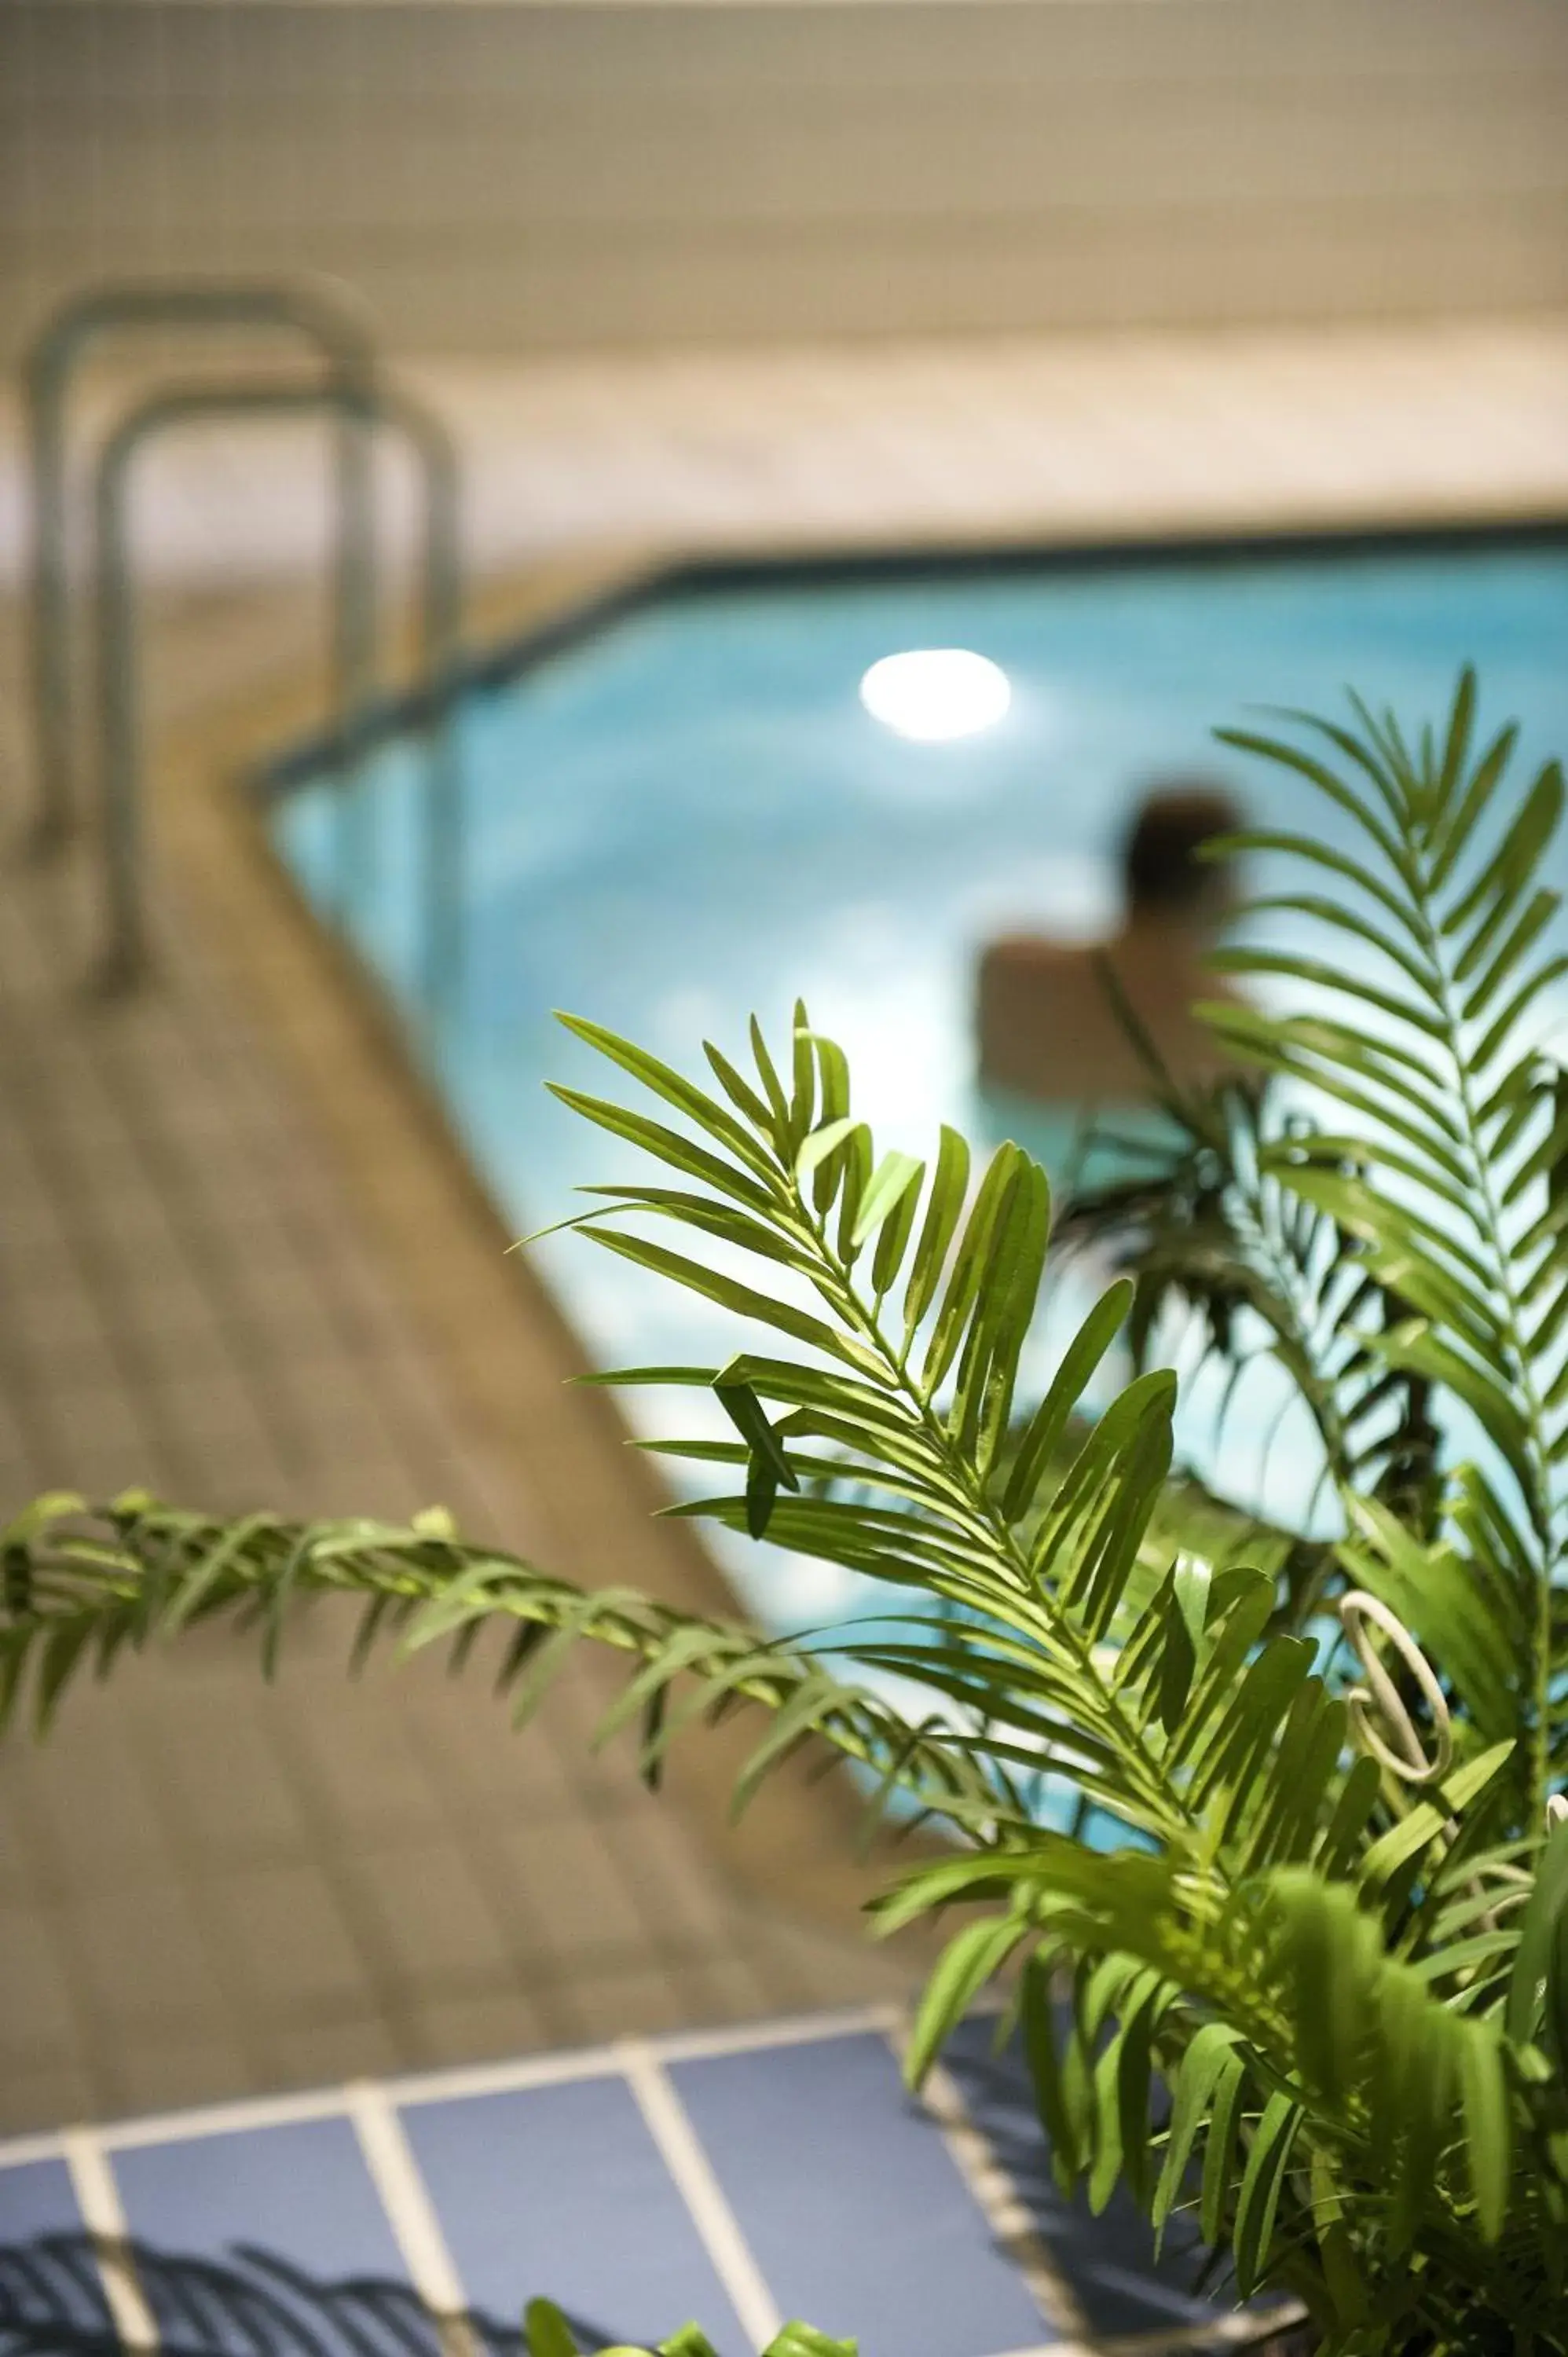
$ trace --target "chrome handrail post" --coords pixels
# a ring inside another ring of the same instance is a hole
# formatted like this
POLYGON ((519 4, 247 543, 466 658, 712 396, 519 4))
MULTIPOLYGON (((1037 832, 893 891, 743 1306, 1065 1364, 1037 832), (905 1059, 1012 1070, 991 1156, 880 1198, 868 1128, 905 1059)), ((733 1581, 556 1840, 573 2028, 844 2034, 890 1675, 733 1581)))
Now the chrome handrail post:
POLYGON ((464 899, 466 813, 454 699, 461 630, 460 479, 456 451, 447 433, 432 415, 404 397, 392 411, 420 457, 425 485, 421 630, 425 702, 424 888, 421 943, 420 997, 426 1030, 432 1045, 456 1011, 464 979, 464 899))
POLYGON ((334 731, 339 748, 331 913, 340 931, 349 931, 355 909, 365 901, 373 881, 374 830, 360 790, 359 728, 373 694, 378 630, 374 529, 374 389, 368 383, 345 389, 364 398, 344 404, 335 420, 336 528, 333 565, 336 581, 332 658, 334 731))
POLYGON ((28 611, 28 656, 39 789, 32 829, 33 845, 41 855, 56 849, 70 832, 72 799, 71 685, 70 658, 70 601, 64 403, 65 352, 52 339, 43 339, 31 350, 23 368, 24 405, 30 479, 32 527, 28 611))
POLYGON ((99 746, 99 804, 104 850, 106 944, 101 976, 105 989, 122 990, 142 978, 148 962, 145 916, 140 873, 142 818, 138 758, 139 706, 135 605, 127 553, 127 510, 131 459, 147 430, 144 412, 133 412, 110 438, 100 457, 94 493, 94 525, 98 558, 94 588, 99 746))
MULTIPOLYGON (((134 281, 89 289, 54 311, 36 336, 23 364, 33 523, 30 589, 30 680, 38 783, 33 838, 44 851, 59 847, 73 832, 76 801, 67 422, 71 375, 93 341, 115 330, 160 326, 266 326, 298 333, 316 346, 328 371, 371 400, 376 381, 375 340, 349 292, 328 282, 301 279, 252 283, 134 281)), ((339 515, 334 692, 340 737, 348 743, 355 716, 368 706, 375 686, 373 490, 369 424, 345 420, 339 460, 339 515)))
POLYGON ((354 422, 365 436, 382 420, 399 426, 413 447, 424 481, 424 556, 421 617, 429 766, 425 808, 429 879, 421 946, 420 997, 432 1020, 449 1006, 457 985, 461 952, 462 790, 449 706, 456 669, 461 594, 457 462, 454 447, 440 421, 404 394, 325 380, 304 383, 271 381, 177 387, 148 397, 121 419, 100 455, 94 482, 93 511, 99 554, 95 606, 95 651, 100 684, 99 799, 104 846, 108 925, 107 977, 120 986, 137 980, 146 968, 147 942, 143 892, 136 598, 129 553, 129 476, 134 455, 156 432, 182 420, 201 416, 322 412, 354 422))

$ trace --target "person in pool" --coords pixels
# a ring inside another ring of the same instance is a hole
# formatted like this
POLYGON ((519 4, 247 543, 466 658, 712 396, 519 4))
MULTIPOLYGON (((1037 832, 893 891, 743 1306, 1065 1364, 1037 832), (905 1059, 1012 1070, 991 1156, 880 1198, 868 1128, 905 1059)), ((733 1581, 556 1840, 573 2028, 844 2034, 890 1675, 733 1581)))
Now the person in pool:
POLYGON ((983 1089, 1055 1106, 1114 1106, 1147 1098, 1148 1078, 1109 995, 1096 959, 1107 956, 1127 1000, 1175 1079, 1193 1080, 1216 1073, 1227 1061, 1215 1039, 1189 1012, 1195 999, 1228 996, 1223 980, 1207 972, 1202 958, 1236 897, 1233 862, 1200 860, 1201 845, 1240 826, 1240 814, 1229 794, 1205 781, 1181 780, 1158 787, 1143 802, 1123 847, 1125 913, 1121 931, 1096 951, 1033 935, 1009 935, 987 944, 979 962, 977 1014, 980 1075, 983 1089))

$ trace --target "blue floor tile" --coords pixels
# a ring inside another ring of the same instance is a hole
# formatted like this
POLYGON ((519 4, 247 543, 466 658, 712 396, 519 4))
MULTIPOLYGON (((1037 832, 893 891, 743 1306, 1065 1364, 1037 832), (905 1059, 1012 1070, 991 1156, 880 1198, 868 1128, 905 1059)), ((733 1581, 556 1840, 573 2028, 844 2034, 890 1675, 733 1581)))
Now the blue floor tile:
POLYGON ((624 2080, 604 2077, 504 2093, 408 2104, 400 2115, 470 2302, 484 2314, 516 2320, 529 2297, 547 2295, 564 2308, 591 2346, 661 2337, 693 2318, 702 2322, 724 2357, 743 2357, 746 2344, 691 2219, 624 2080))
POLYGON ((227 2357, 366 2357, 366 2352, 398 2351, 401 2357, 438 2357, 436 2338, 414 2294, 349 2123, 339 2117, 132 2147, 114 2155, 114 2168, 146 2298, 169 2348, 227 2357))
POLYGON ((1026 2287, 995 2240, 940 2136, 902 2089, 897 2063, 882 2039, 866 2033, 682 2062, 670 2072, 749 2245, 781 2307, 830 2332, 860 2337, 863 2357, 992 2357, 1046 2342, 1052 2337, 1026 2287))
POLYGON ((0 2168, 0 2248, 20 2246, 46 2233, 81 2232, 82 2223, 67 2164, 61 2159, 48 2158, 0 2168))
POLYGON ((1111 2336, 1206 2320, 1223 2303, 1193 2291, 1204 2253, 1195 2228, 1184 2218, 1173 2219, 1157 2261, 1151 2227, 1128 2194, 1120 2188, 1103 2214, 1096 2219, 1081 2196, 1065 2200, 1050 2173, 1049 2150, 1036 2113, 1026 2063, 1015 2043, 998 2055, 993 2050, 994 2024, 974 2018, 961 2025, 942 2057, 962 2096, 970 2120, 982 2132, 1026 2206, 1049 2261, 1069 2286, 1091 2330, 1111 2336))
POLYGON ((0 2168, 0 2357, 110 2357, 115 2345, 91 2243, 84 2232, 67 2167, 62 2161, 52 2159, 0 2168))

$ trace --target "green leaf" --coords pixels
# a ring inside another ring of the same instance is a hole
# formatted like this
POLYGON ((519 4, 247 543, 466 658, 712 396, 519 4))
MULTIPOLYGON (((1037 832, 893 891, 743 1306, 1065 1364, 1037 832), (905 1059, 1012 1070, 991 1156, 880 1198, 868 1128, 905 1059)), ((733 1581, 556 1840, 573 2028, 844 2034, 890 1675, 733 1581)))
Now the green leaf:
POLYGON ((577 2345, 560 2309, 552 2302, 542 2298, 529 2302, 523 2318, 529 2357, 579 2357, 577 2345))
POLYGON ((1251 2297, 1266 2277, 1273 2247, 1275 2223, 1284 2174, 1303 2115, 1300 2107, 1284 2093, 1276 2093, 1270 2097, 1252 2137, 1237 2201, 1232 2242, 1238 2287, 1244 2298, 1251 2297))
POLYGON ((1489 1784, 1516 1749, 1513 1738, 1498 1743, 1444 1780, 1439 1789, 1446 1807, 1441 1810, 1427 1802, 1418 1804, 1410 1814, 1373 1843, 1360 1861, 1360 1878, 1364 1885, 1374 1891, 1388 1884, 1402 1868, 1418 1859, 1447 1828, 1449 1816, 1462 1811, 1489 1784))
MULTIPOLYGON (((1534 894, 1460 1010, 1465 1022, 1477 1022, 1501 986, 1561 907, 1561 895, 1543 888, 1534 894)), ((1455 979, 1466 980, 1466 965, 1470 953, 1455 966, 1455 979)))
POLYGON ((1460 933, 1495 896, 1513 897, 1529 880, 1561 820, 1563 800, 1563 781, 1559 764, 1552 761, 1540 771, 1518 814, 1494 855, 1468 891, 1448 915, 1443 930, 1450 938, 1460 933))
POLYGON ((51 1524, 86 1514, 89 1511, 87 1500, 77 1492, 51 1491, 38 1496, 23 1508, 0 1532, 0 1545, 27 1545, 38 1540, 51 1524))
MULTIPOLYGON (((564 1028, 625 1071, 765 1176, 769 1174, 766 1154, 740 1123, 694 1084, 636 1044, 585 1018, 558 1012, 556 1017, 564 1028)), ((564 1102, 573 1102, 577 1092, 557 1089, 564 1102)))
POLYGON ((961 1351, 950 1421, 961 1452, 973 1459, 980 1480, 986 1480, 1009 1417, 1020 1354, 1036 1310, 1049 1232, 1049 1189, 1044 1171, 1027 1157, 1020 1155, 1006 1189, 980 1269, 973 1312, 961 1351))
MULTIPOLYGON (((592 1189, 595 1194, 614 1198, 616 1210, 641 1211, 714 1236, 738 1249, 803 1273, 813 1265, 797 1238, 725 1203, 713 1202, 709 1199, 660 1187, 627 1185, 592 1189)), ((584 1228, 600 1214, 591 1211, 576 1222, 561 1223, 584 1228)))
POLYGON ((1151 2205, 1151 2218, 1161 2234, 1175 2205, 1185 2197, 1187 2175, 1199 2132, 1207 2124, 1221 2076, 1240 2041, 1240 2032, 1230 2024, 1215 2021, 1200 2027, 1183 2057, 1175 2082, 1174 2103, 1163 2164, 1151 2205))
POLYGON ((1368 2288, 1347 2219, 1348 2203, 1334 2184, 1328 2159, 1321 2147, 1315 2147, 1310 2157, 1311 2208, 1324 2278, 1337 2324, 1350 2328, 1366 2321, 1369 2305, 1368 2288))
MULTIPOLYGON (((1215 731, 1218 740, 1241 751, 1249 752, 1303 777, 1345 813, 1370 837, 1396 873, 1408 877, 1410 864, 1396 838, 1344 782, 1320 762, 1287 742, 1233 728, 1219 728, 1215 731)), ((1239 839, 1244 844, 1250 840, 1245 833, 1239 839)))
POLYGON ((873 1284, 878 1305, 893 1286, 903 1265, 914 1231, 925 1174, 925 1164, 917 1161, 895 1207, 883 1222, 873 1265, 873 1284))
MULTIPOLYGON (((1366 976, 1302 954, 1253 948, 1234 948, 1213 952, 1207 962, 1215 972, 1243 974, 1274 974, 1350 996, 1433 1039, 1441 1040, 1447 1035, 1442 1015, 1372 984, 1366 976)), ((1387 1054, 1397 1046, 1397 1042, 1376 1039, 1367 1044, 1387 1054)))
POLYGON ((1473 1361, 1423 1325, 1413 1322, 1377 1340, 1379 1352, 1392 1367, 1422 1376, 1454 1392, 1474 1414, 1528 1495, 1534 1482, 1529 1427, 1520 1405, 1505 1379, 1473 1361))
POLYGON ((803 1000, 796 1000, 792 1026, 792 1084, 787 1142, 791 1149, 797 1148, 811 1128, 816 1099, 816 1068, 813 1041, 803 1000))
POLYGON ((858 1256, 859 1248, 853 1241, 861 1204, 872 1177, 874 1149, 871 1130, 861 1123, 852 1129, 832 1166, 838 1175, 839 1197, 838 1216, 834 1246, 839 1261, 846 1267, 858 1256))
POLYGON ((1275 915, 1306 917, 1316 925, 1349 935, 1397 966, 1418 990, 1434 1005, 1442 1005, 1441 979, 1434 971, 1429 958, 1402 946, 1397 939, 1353 909, 1323 895, 1293 893, 1257 899, 1247 905, 1250 920, 1275 915))
POLYGON ((770 1110, 730 1061, 713 1042, 703 1041, 703 1053, 731 1102, 764 1138, 771 1134, 772 1118, 770 1110))
POLYGON ((1541 1852, 1531 1893, 1521 1920, 1516 1958, 1508 1990, 1504 2020, 1507 2036, 1518 2046, 1534 2040, 1552 1972, 1559 1921, 1568 1910, 1568 1820, 1553 1828, 1541 1852))
POLYGON ((923 1170, 922 1163, 908 1155, 896 1150, 888 1152, 877 1166, 861 1199, 851 1238, 852 1245, 861 1247, 899 1205, 913 1184, 918 1184, 923 1170))
POLYGON ((765 2357, 858 2357, 859 2341, 832 2339, 797 2320, 785 2325, 765 2352, 765 2357))
POLYGON ((768 1188, 665 1125, 606 1100, 597 1099, 558 1083, 546 1082, 547 1089, 557 1100, 592 1124, 640 1147, 668 1165, 758 1211, 771 1210, 775 1200, 768 1188))
POLYGON ((970 1157, 968 1144, 953 1128, 941 1126, 938 1161, 906 1296, 907 1337, 912 1338, 934 1301, 953 1237, 957 1230, 968 1186, 970 1157))
POLYGON ((1063 2084, 1058 2051, 1049 1953, 1042 1950, 1030 1958, 1024 1971, 1021 2019, 1025 2048, 1039 2114, 1050 2144, 1054 2174, 1064 2188, 1075 2181, 1082 2168, 1082 2157, 1063 2084))
POLYGON ((757 1018, 754 1015, 749 1018, 748 1032, 754 1058, 772 1117, 772 1132, 780 1155, 787 1157, 789 1144, 790 1107, 768 1049, 757 1018))
POLYGON ((939 1388, 959 1351, 994 1235, 1003 1219, 1023 1156, 1015 1146, 1008 1142, 998 1148, 989 1167, 962 1232, 921 1371, 921 1391, 928 1399, 939 1388))
POLYGON ((825 1123, 804 1139, 795 1157, 796 1178, 801 1184, 861 1126, 854 1117, 845 1114, 825 1123))
POLYGON ((965 1925, 948 1943, 931 1974, 918 2005, 903 2059, 906 2082, 916 2089, 922 2083, 940 2050, 985 1986, 1029 1931, 1026 1919, 1011 1917, 983 1919, 965 1925))
POLYGON ((1370 871, 1339 850, 1313 837, 1286 831, 1251 827, 1212 842, 1205 847, 1205 856, 1266 853, 1299 859, 1340 878, 1378 903, 1398 926, 1424 949, 1419 911, 1370 871))
POLYGON ((1433 816, 1438 818, 1449 812, 1461 780, 1472 737, 1477 700, 1477 680, 1473 666, 1464 666, 1453 703, 1440 770, 1434 784, 1433 816))
POLYGON ((738 1362, 731 1361, 730 1366, 715 1378, 713 1391, 749 1449, 768 1462, 779 1482, 792 1490, 800 1489, 800 1480, 789 1463, 782 1445, 750 1383, 734 1372, 738 1362))
POLYGON ((1188 1703, 1205 1626, 1211 1582, 1210 1567, 1199 1558, 1183 1555, 1173 1568, 1164 1618, 1164 1639, 1159 1661, 1158 1713, 1167 1735, 1176 1735, 1188 1703))
POLYGON ((857 1366, 867 1365, 867 1354, 850 1338, 842 1336, 813 1315, 638 1236, 605 1231, 593 1231, 595 1243, 728 1308, 736 1316, 767 1324, 801 1341, 857 1366))
POLYGON ((1498 2039, 1490 2025, 1471 2023, 1458 2047, 1466 2161, 1481 2231, 1487 2242, 1496 2243, 1503 2231, 1509 2201, 1511 2155, 1511 2128, 1509 2096, 1498 2039))
POLYGON ((1463 856, 1513 755, 1520 731, 1514 724, 1502 729, 1479 760, 1459 801, 1432 839, 1439 853, 1429 876, 1434 894, 1442 893, 1456 863, 1463 856))
POLYGON ((1246 2075, 1241 2055, 1233 2050, 1221 2060, 1217 2069, 1205 2145, 1199 2207, 1200 2230, 1205 2242, 1214 2245, 1222 2239, 1230 2212, 1236 2154, 1246 2075))
POLYGON ((1130 1278, 1119 1277, 1090 1311, 1062 1358, 1045 1396, 1029 1423, 1017 1451, 1003 1501, 1003 1511, 1009 1522, 1016 1522, 1031 1509, 1041 1480, 1074 1409, 1127 1316, 1135 1290, 1130 1278))

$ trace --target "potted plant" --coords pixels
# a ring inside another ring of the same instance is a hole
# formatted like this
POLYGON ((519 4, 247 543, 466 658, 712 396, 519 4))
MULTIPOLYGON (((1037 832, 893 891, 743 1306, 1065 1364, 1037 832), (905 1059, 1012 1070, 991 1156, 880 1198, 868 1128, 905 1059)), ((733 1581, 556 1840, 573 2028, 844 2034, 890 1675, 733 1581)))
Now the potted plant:
MULTIPOLYGON (((653 1100, 653 1111, 562 1091, 586 1118, 649 1150, 659 1183, 602 1189, 582 1223, 597 1243, 769 1329, 775 1340, 696 1375, 725 1410, 733 1437, 670 1444, 726 1483, 693 1512, 914 1591, 918 1610, 832 1634, 831 1657, 612 1588, 583 1593, 521 1561, 466 1544, 438 1514, 409 1527, 214 1521, 133 1496, 87 1518, 79 1500, 40 1500, 5 1541, 5 1699, 47 1718, 77 1667, 215 1613, 252 1614, 272 1645, 290 1598, 317 1589, 363 1595, 368 1629, 421 1647, 499 1619, 515 1629, 505 1676, 524 1713, 573 1640, 618 1647, 632 1665, 611 1720, 637 1723, 648 1774, 693 1720, 747 1704, 768 1715, 738 1797, 802 1743, 828 1743, 951 1838, 881 1897, 874 1929, 961 1909, 915 2019, 907 2062, 916 2083, 983 1987, 999 1981, 1026 2046, 1058 2178, 1101 2205, 1125 2182, 1160 2229, 1181 2206, 1228 2255, 1240 2295, 1294 2294, 1321 2350, 1362 2357, 1516 2357, 1568 2350, 1568 1623, 1563 1604, 1568 1484, 1568 1089, 1538 1041, 1543 995, 1568 963, 1548 940, 1558 903, 1539 875, 1563 802, 1556 765, 1509 792, 1513 729, 1478 744, 1468 675, 1443 726, 1408 738, 1387 715, 1230 738, 1333 807, 1337 831, 1249 838, 1295 863, 1305 883, 1266 906, 1317 936, 1229 950, 1224 964, 1270 978, 1277 1006, 1215 1006, 1220 1036, 1264 1084, 1167 1095, 1176 1143, 1159 1173, 1073 1206, 1065 1234, 1105 1241, 1123 1262, 1034 1402, 1019 1400, 1019 1369, 1053 1232, 1046 1177, 1005 1144, 971 1190, 969 1149, 947 1130, 930 1166, 872 1148, 840 1050, 800 1017, 781 1063, 754 1025, 751 1071, 708 1049, 709 1087, 585 1022, 573 1027, 653 1100), (1271 1526, 1173 1468, 1176 1374, 1158 1362, 1159 1308, 1176 1297, 1202 1316, 1210 1350, 1240 1370, 1260 1351, 1283 1372, 1318 1439, 1322 1495, 1297 1527, 1271 1526), (1039 1821, 1042 1774, 1069 1777, 1093 1814, 1094 1846, 1039 1821), (1131 1312, 1133 1376, 1092 1421, 1079 1404, 1131 1312), (687 1232, 683 1251, 644 1232, 647 1217, 687 1232)), ((564 2327, 535 2310, 533 2357, 565 2357, 564 2327)))

